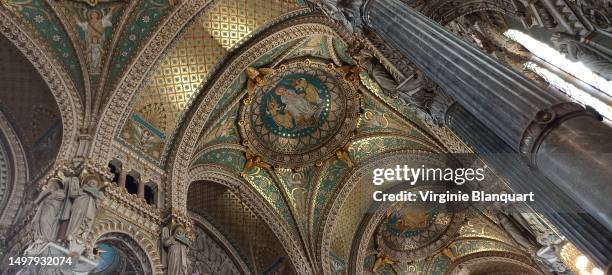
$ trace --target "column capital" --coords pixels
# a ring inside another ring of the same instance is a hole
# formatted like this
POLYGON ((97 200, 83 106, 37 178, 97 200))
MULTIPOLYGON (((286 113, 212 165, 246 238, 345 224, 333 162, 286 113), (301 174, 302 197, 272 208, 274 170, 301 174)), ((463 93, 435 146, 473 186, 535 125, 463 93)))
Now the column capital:
POLYGON ((601 121, 602 117, 599 113, 589 106, 584 107, 579 104, 571 102, 565 102, 563 103, 556 104, 546 109, 537 112, 533 119, 523 133, 520 143, 520 152, 529 158, 529 163, 535 166, 536 164, 534 157, 537 155, 539 147, 548 134, 564 122, 573 118, 580 116, 589 116, 601 121))

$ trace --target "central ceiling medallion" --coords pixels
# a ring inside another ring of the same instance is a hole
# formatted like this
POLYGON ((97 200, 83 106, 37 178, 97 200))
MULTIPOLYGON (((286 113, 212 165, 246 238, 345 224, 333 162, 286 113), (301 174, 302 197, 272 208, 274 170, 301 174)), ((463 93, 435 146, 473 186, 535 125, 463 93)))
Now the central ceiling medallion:
POLYGON ((346 142, 355 128, 359 112, 359 102, 356 88, 350 83, 344 80, 342 72, 336 70, 333 65, 307 60, 287 62, 275 69, 273 73, 267 76, 265 84, 258 86, 242 109, 241 116, 241 132, 249 147, 255 153, 263 158, 265 162, 277 166, 295 168, 309 165, 329 157, 346 142))

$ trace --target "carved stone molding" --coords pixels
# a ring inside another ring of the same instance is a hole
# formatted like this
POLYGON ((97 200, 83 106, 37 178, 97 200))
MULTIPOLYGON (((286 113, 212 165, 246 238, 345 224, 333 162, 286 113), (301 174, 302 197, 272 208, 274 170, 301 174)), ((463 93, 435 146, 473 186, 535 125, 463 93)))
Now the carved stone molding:
POLYGON ((64 161, 70 160, 76 153, 77 149, 77 137, 84 117, 81 99, 75 86, 68 74, 63 68, 58 60, 51 54, 54 51, 49 50, 41 39, 35 36, 33 31, 28 30, 29 27, 22 22, 3 7, 0 7, 0 32, 12 42, 25 56, 39 73, 49 87, 54 97, 60 111, 63 130, 63 134, 61 146, 58 153, 57 160, 64 161))
MULTIPOLYGON (((297 274, 313 274, 312 268, 303 248, 300 241, 301 239, 297 232, 289 228, 288 225, 266 201, 261 196, 254 188, 236 175, 217 165, 199 165, 192 168, 188 175, 189 182, 204 181, 214 182, 225 186, 239 196, 243 202, 265 221, 278 239, 282 245, 294 266, 297 274)), ((183 192, 184 200, 187 198, 187 192, 183 192)))
POLYGON ((145 199, 137 198, 132 194, 127 193, 126 188, 114 185, 105 189, 105 198, 101 203, 102 208, 115 213, 120 214, 126 219, 129 220, 143 229, 152 233, 157 231, 162 222, 162 217, 160 211, 153 206, 146 203, 145 199))
POLYGON ((132 170, 139 172, 141 176, 141 180, 145 178, 159 184, 163 183, 163 179, 165 178, 165 171, 159 167, 151 163, 141 156, 119 142, 113 141, 113 146, 112 153, 109 159, 115 159, 121 161, 123 167, 127 168, 126 172, 132 170))
POLYGON ((212 79, 216 79, 213 83, 209 83, 201 93, 201 96, 196 99, 192 108, 186 118, 185 123, 178 136, 168 164, 168 182, 172 182, 171 189, 166 190, 166 206, 170 206, 177 211, 186 212, 186 194, 189 181, 188 174, 189 164, 196 150, 198 139, 204 129, 200 126, 208 120, 216 103, 222 98, 223 92, 245 68, 263 54, 289 41, 318 34, 341 37, 347 41, 348 35, 337 30, 338 26, 323 16, 303 16, 277 24, 271 29, 259 34, 260 39, 255 39, 245 44, 243 48, 236 50, 236 55, 232 57, 225 63, 224 70, 212 79))
POLYGON ((324 212, 321 216, 325 217, 319 230, 319 235, 321 236, 320 253, 319 257, 322 263, 323 271, 330 271, 331 262, 327 256, 330 253, 333 234, 332 233, 333 227, 339 217, 340 210, 347 201, 352 190, 358 184, 364 184, 358 179, 363 176, 363 171, 371 171, 375 168, 383 167, 387 163, 406 163, 407 161, 425 163, 439 163, 443 164, 447 161, 444 155, 435 152, 418 150, 400 150, 386 153, 363 162, 365 165, 355 168, 347 180, 343 181, 345 184, 339 188, 339 191, 331 198, 332 203, 327 206, 324 212))
POLYGON ((421 12, 428 17, 438 22, 443 25, 445 25, 456 19, 471 13, 486 11, 494 11, 502 13, 506 15, 513 16, 517 15, 517 11, 511 0, 490 0, 464 1, 444 0, 442 1, 437 1, 432 5, 426 5, 421 12))
POLYGON ((224 237, 222 233, 209 222, 198 214, 189 211, 189 217, 193 219, 195 225, 200 227, 216 241, 224 250, 228 256, 230 256, 232 261, 233 261, 243 274, 249 274, 250 272, 247 264, 242 259, 239 254, 231 243, 224 237))
POLYGON ((579 116, 588 116, 596 118, 598 120, 602 120, 602 116, 593 109, 589 107, 585 108, 576 103, 570 102, 563 103, 557 104, 547 109, 539 111, 523 133, 520 143, 520 152, 529 158, 530 163, 536 167, 536 157, 540 146, 550 132, 566 121, 579 116))
POLYGON ((127 117, 136 98, 139 90, 143 82, 156 63, 178 34, 182 31, 189 21, 204 9, 211 8, 214 1, 188 0, 190 1, 182 1, 165 20, 147 42, 135 56, 134 60, 125 70, 105 105, 100 114, 99 123, 94 136, 93 141, 91 156, 95 158, 98 163, 103 164, 109 160, 108 157, 112 152, 113 140, 122 125, 119 121, 123 121, 122 118, 127 117))
POLYGON ((0 148, 4 152, 3 156, 6 162, 5 172, 0 171, 0 232, 2 227, 11 225, 23 200, 24 193, 24 189, 29 180, 29 174, 25 152, 16 133, 9 123, 6 117, 0 111, 0 148), (6 143, 6 147, 2 146, 6 143), (7 179, 5 183, 3 179, 7 179))
POLYGON ((139 229, 141 228, 125 221, 118 217, 115 217, 101 213, 97 219, 94 227, 92 231, 89 235, 87 241, 89 248, 93 249, 98 241, 111 234, 123 234, 135 241, 144 252, 146 257, 146 261, 139 259, 142 262, 147 262, 151 265, 148 267, 142 267, 146 270, 150 270, 152 272, 146 274, 163 274, 163 266, 159 252, 158 237, 161 232, 160 230, 154 234, 146 233, 139 229))

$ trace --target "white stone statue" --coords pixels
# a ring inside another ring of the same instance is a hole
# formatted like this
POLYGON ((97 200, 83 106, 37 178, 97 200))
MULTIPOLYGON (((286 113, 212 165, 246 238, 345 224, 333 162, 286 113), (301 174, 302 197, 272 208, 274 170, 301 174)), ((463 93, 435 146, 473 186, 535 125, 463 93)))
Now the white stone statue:
POLYGON ((349 32, 354 33, 360 33, 363 27, 363 23, 361 19, 361 11, 360 11, 363 1, 359 0, 344 1, 340 0, 312 0, 308 2, 312 3, 327 16, 336 21, 342 24, 349 32))
POLYGON ((187 275, 189 262, 187 253, 189 243, 189 239, 185 235, 184 228, 181 226, 177 226, 171 235, 171 230, 167 227, 162 228, 162 243, 166 250, 166 274, 171 275, 187 275))
POLYGON ((32 222, 32 229, 37 239, 49 242, 55 241, 57 234, 60 215, 66 196, 65 192, 61 187, 61 183, 65 178, 64 174, 60 171, 58 174, 58 178, 51 179, 49 183, 43 187, 43 189, 34 203, 38 205, 38 208, 32 222))
POLYGON ((97 201, 101 196, 101 191, 104 186, 100 187, 100 180, 97 178, 89 175, 85 169, 83 174, 85 175, 83 186, 75 189, 73 185, 68 194, 71 199, 73 199, 70 212, 70 218, 66 232, 66 239, 72 243, 77 238, 84 238, 87 233, 91 230, 98 208, 97 201))
POLYGON ((433 97, 433 93, 424 88, 426 85, 423 75, 415 71, 414 74, 403 81, 401 83, 397 81, 378 59, 366 52, 362 51, 356 58, 360 67, 362 67, 379 86, 384 94, 390 97, 399 99, 405 104, 415 107, 423 111, 426 110, 433 97))

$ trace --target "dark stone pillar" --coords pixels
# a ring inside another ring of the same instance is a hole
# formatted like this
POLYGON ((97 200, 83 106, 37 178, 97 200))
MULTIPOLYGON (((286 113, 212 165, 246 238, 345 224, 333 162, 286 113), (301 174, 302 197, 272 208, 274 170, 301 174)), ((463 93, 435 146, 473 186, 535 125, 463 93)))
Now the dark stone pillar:
POLYGON ((523 152, 531 164, 570 198, 591 214, 608 230, 612 230, 612 209, 609 202, 612 192, 612 127, 599 121, 598 115, 574 104, 564 104, 569 101, 562 93, 543 89, 520 74, 504 66, 469 43, 461 39, 430 19, 411 9, 399 0, 370 0, 363 8, 363 16, 368 27, 374 30, 388 43, 400 51, 488 129, 516 152, 523 152))
POLYGON ((122 188, 125 188, 126 184, 127 175, 127 171, 124 169, 122 169, 120 173, 118 181, 118 185, 122 188))
POLYGON ((562 190, 539 172, 532 169, 526 165, 523 158, 514 150, 488 129, 471 114, 458 104, 454 104, 446 111, 445 121, 448 127, 475 150, 478 155, 499 175, 504 178, 513 191, 520 193, 534 192, 535 201, 530 205, 554 224, 560 232, 596 263, 603 268, 612 262, 612 239, 609 231, 562 190))

